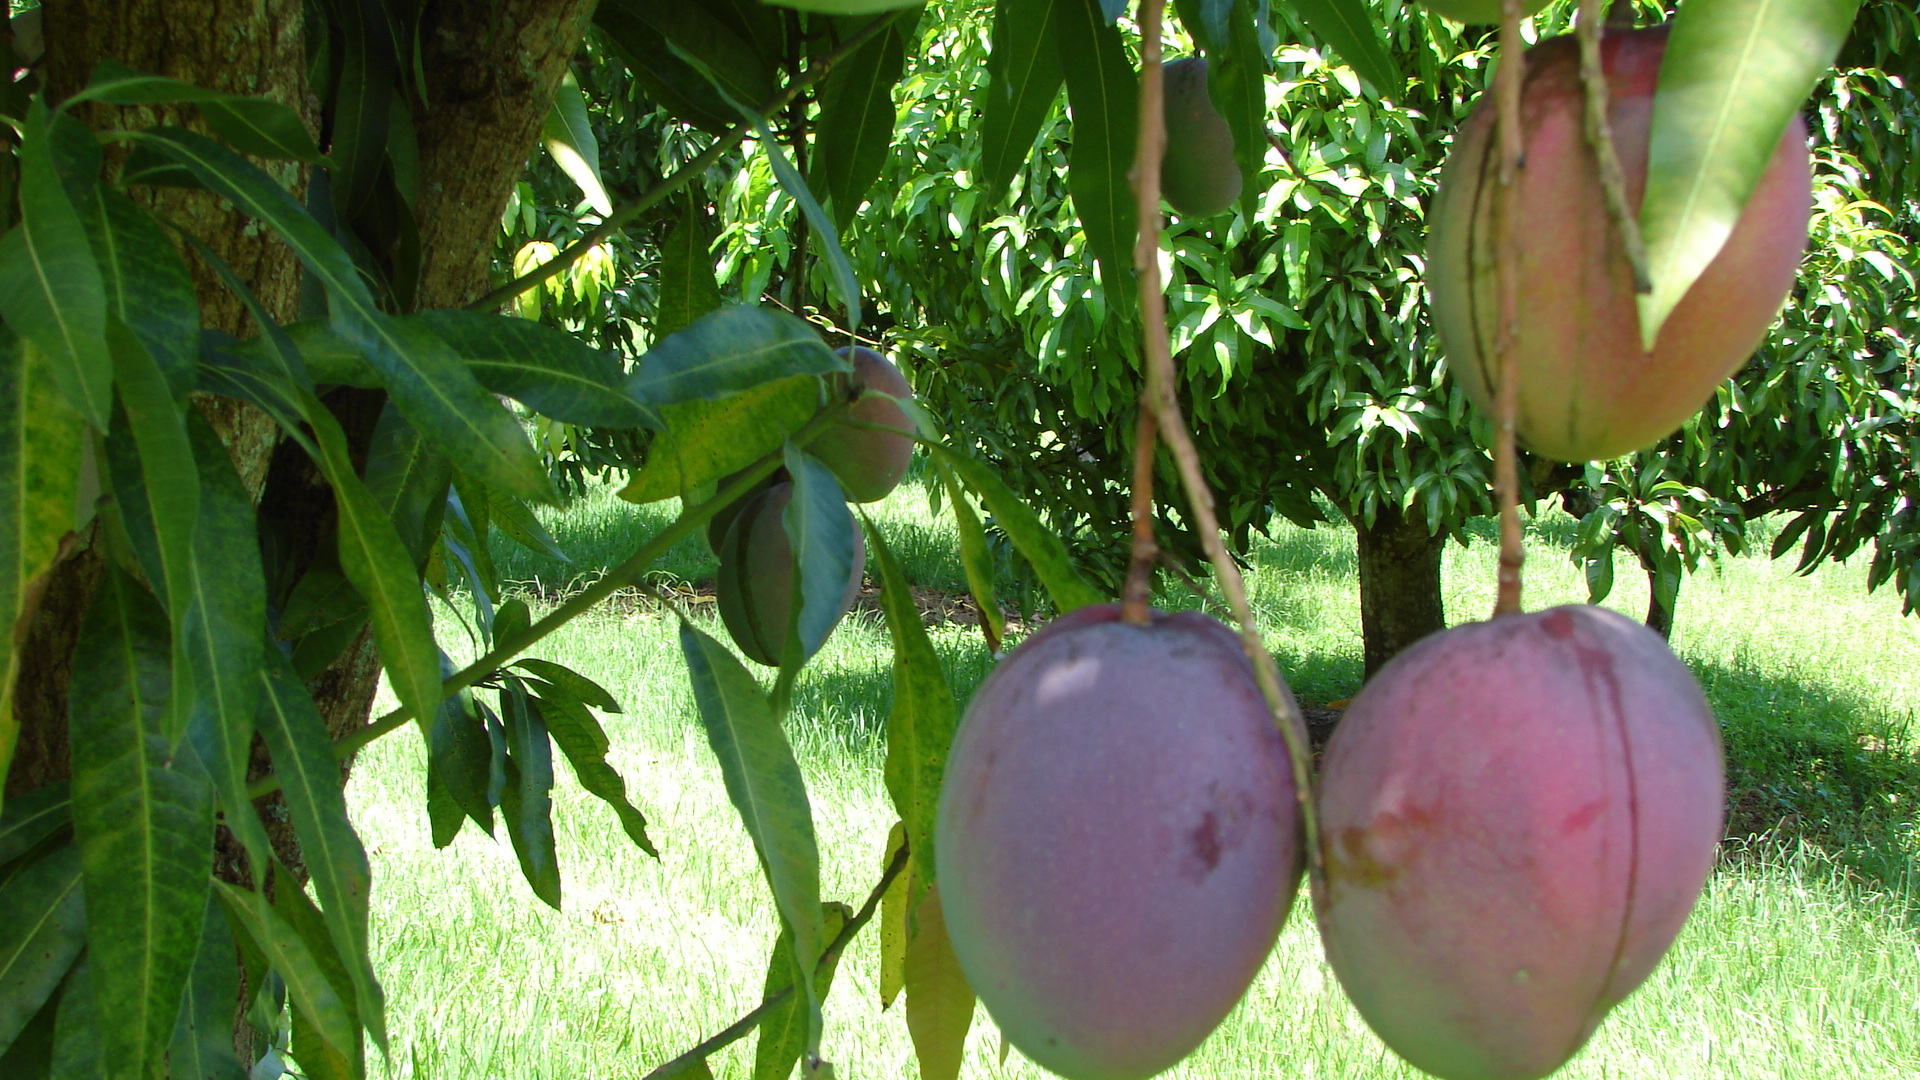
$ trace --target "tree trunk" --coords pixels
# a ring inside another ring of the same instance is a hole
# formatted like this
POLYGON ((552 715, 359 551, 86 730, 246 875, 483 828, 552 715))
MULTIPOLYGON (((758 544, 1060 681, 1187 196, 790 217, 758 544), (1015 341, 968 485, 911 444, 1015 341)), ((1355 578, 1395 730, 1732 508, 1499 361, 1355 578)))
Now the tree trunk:
MULTIPOLYGON (((421 242, 420 308, 457 306, 485 291, 495 230, 513 185, 522 174, 553 95, 590 19, 595 0, 428 0, 421 10, 420 57, 426 107, 415 101, 420 180, 414 212, 421 242)), ((74 93, 102 59, 223 90, 267 97, 291 106, 319 132, 321 107, 307 87, 304 0, 49 0, 44 16, 47 85, 54 100, 74 93)), ((16 697, 20 742, 4 785, 9 797, 66 779, 69 774, 66 705, 71 652, 101 564, 84 536, 52 576, 26 639, 16 697)), ((201 397, 196 403, 220 435, 267 528, 306 537, 309 559, 332 530, 333 498, 304 454, 280 442, 277 429, 258 411, 225 398, 201 397)), ((269 232, 204 191, 145 187, 129 194, 185 226, 225 260, 281 322, 298 314, 300 282, 298 260, 269 232)), ((379 676, 378 658, 370 635, 364 634, 308 686, 335 738, 365 725, 379 676)), ((197 259, 187 259, 199 289, 203 324, 245 338, 257 331, 241 306, 197 259)), ((351 439, 358 465, 385 397, 383 393, 343 390, 325 398, 351 439)), ((92 105, 82 119, 131 126, 160 122, 201 126, 185 107, 122 109, 92 105)), ((284 813, 263 813, 278 851, 298 873, 301 861, 284 813)), ((287 162, 258 162, 300 194, 306 177, 287 162)), ((223 851, 219 863, 231 874, 237 852, 223 851)), ((256 738, 255 771, 268 765, 256 738)))
POLYGON ((1414 642, 1445 627, 1441 580, 1441 557, 1446 537, 1430 534, 1421 513, 1383 506, 1371 526, 1356 518, 1365 675, 1370 679, 1392 658, 1414 642))

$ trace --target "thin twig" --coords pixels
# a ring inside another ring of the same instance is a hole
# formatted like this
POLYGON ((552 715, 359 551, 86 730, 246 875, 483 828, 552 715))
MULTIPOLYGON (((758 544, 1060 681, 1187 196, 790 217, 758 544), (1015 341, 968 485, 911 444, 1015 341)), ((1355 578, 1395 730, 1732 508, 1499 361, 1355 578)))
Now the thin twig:
POLYGON ((1608 213, 1630 266, 1636 293, 1652 291, 1645 248, 1637 217, 1628 204, 1625 181, 1614 142, 1608 111, 1609 92, 1603 69, 1601 50, 1604 22, 1601 0, 1580 0, 1577 30, 1585 104, 1585 133, 1598 165, 1598 173, 1608 213))
POLYGON ((1161 35, 1165 0, 1141 0, 1143 78, 1140 145, 1146 150, 1135 164, 1135 187, 1153 193, 1151 202, 1142 194, 1138 251, 1147 254, 1140 262, 1140 292, 1147 371, 1143 407, 1152 411, 1158 430, 1173 454, 1193 515, 1193 523, 1222 591, 1238 622, 1242 646, 1254 670, 1258 686, 1288 749, 1301 816, 1310 876, 1316 887, 1324 881, 1324 864, 1313 794, 1310 747, 1304 721, 1259 633, 1239 572, 1221 540, 1221 530, 1199 457, 1174 393, 1174 373, 1157 255, 1160 229, 1158 179, 1164 144, 1161 95, 1161 35))
MULTIPOLYGON (((696 1064, 755 1029, 770 1010, 783 1003, 793 995, 795 987, 790 985, 765 997, 759 1005, 719 1032, 646 1074, 640 1080, 665 1080, 696 1064)), ((903 843, 860 908, 822 952, 822 960, 831 957, 844 947, 871 919, 887 889, 908 864, 908 846, 903 843)))
MULTIPOLYGON (((603 221, 551 259, 466 305, 468 310, 491 311, 567 268, 604 240, 690 182, 744 140, 752 128, 748 124, 735 124, 710 147, 631 201, 618 206, 603 221)), ((758 110, 762 119, 776 115, 805 90, 822 79, 836 63, 871 41, 907 12, 903 11, 873 19, 779 91, 758 110)))
MULTIPOLYGON (((1160 212, 1160 164, 1164 155, 1165 138, 1163 74, 1160 59, 1160 23, 1164 5, 1158 0, 1142 0, 1143 53, 1136 157, 1131 171, 1139 226, 1134 252, 1149 351, 1156 336, 1153 326, 1165 327, 1164 300, 1157 285, 1160 212)), ((1157 432, 1155 369, 1149 364, 1144 374, 1138 412, 1130 489, 1131 547, 1128 573, 1123 587, 1121 620, 1133 626, 1147 626, 1157 547, 1153 530, 1154 463, 1157 432)), ((1165 348, 1164 328, 1157 335, 1161 348, 1165 348)))
POLYGON ((1496 131, 1500 156, 1497 246, 1497 314, 1499 322, 1495 336, 1495 366, 1499 380, 1496 392, 1495 493, 1500 525, 1500 539, 1495 616, 1520 612, 1524 550, 1518 511, 1518 476, 1515 428, 1518 405, 1518 380, 1516 348, 1519 184, 1525 166, 1521 108, 1526 46, 1520 34, 1520 0, 1503 0, 1499 43, 1500 61, 1494 89, 1497 109, 1496 131))

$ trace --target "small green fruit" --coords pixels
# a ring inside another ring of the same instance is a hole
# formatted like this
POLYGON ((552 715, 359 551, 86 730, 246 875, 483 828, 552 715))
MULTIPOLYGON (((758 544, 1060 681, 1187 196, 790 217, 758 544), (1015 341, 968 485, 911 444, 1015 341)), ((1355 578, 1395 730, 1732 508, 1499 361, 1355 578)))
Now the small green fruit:
MULTIPOLYGON (((795 596, 793 550, 782 519, 794 491, 791 482, 780 482, 748 500, 737 512, 719 546, 719 566, 716 582, 716 606, 730 636, 748 658, 768 666, 779 666, 795 596)), ((865 561, 863 532, 855 528, 852 568, 839 608, 842 617, 857 597, 865 561)))
POLYGON ((1235 159, 1232 133, 1208 96, 1207 59, 1189 56, 1163 65, 1166 136, 1161 181, 1164 200, 1183 217, 1209 217, 1228 210, 1240 196, 1244 181, 1235 159))

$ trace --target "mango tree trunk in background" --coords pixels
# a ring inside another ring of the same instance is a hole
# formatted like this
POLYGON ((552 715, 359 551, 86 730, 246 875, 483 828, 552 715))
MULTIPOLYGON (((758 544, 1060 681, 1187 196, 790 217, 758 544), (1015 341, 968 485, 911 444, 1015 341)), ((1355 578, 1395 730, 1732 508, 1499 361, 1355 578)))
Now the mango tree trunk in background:
MULTIPOLYGON (((591 16, 595 0, 428 0, 421 13, 421 62, 428 105, 412 100, 420 147, 417 217, 423 259, 417 301, 422 308, 456 307, 485 291, 494 235, 510 191, 524 169, 552 97, 591 16)), ((308 26, 302 0, 50 0, 44 16, 45 68, 51 98, 73 94, 102 59, 227 91, 264 96, 292 106, 326 139, 326 119, 306 80, 306 34, 327 29, 308 26)), ((22 735, 5 786, 8 798, 65 779, 69 772, 66 707, 71 651, 101 563, 85 536, 54 574, 29 631, 16 700, 22 735)), ((203 397, 196 403, 224 440, 238 473, 259 503, 262 529, 303 539, 295 564, 303 568, 333 531, 333 499, 304 454, 277 452, 277 431, 257 411, 225 399, 203 397)), ((230 264, 276 318, 286 322, 299 313, 299 265, 285 245, 205 192, 147 187, 130 193, 190 230, 230 264)), ((369 634, 363 636, 308 687, 335 738, 365 724, 378 679, 379 663, 369 634)), ((244 337, 257 332, 243 310, 197 259, 191 259, 206 325, 244 337)), ((326 398, 351 438, 359 464, 385 395, 344 389, 326 398)), ((271 836, 290 867, 302 870, 292 831, 266 815, 271 836)), ((197 126, 187 113, 127 110, 124 125, 165 122, 197 126)), ((283 162, 263 163, 300 195, 308 179, 283 162)), ((267 764, 256 739, 255 770, 267 764)))
POLYGON ((1393 657, 1419 639, 1445 628, 1441 580, 1441 556, 1447 536, 1430 534, 1420 512, 1382 506, 1371 526, 1356 518, 1360 601, 1366 678, 1370 678, 1393 657))

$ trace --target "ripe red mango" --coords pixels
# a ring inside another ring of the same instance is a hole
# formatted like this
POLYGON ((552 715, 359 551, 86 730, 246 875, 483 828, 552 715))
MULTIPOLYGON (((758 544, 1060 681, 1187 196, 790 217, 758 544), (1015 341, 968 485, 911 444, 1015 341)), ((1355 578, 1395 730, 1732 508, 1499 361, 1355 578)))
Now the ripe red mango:
MULTIPOLYGON (((792 482, 781 481, 745 501, 734 515, 719 546, 715 602, 728 633, 748 658, 770 667, 779 665, 795 595, 793 550, 782 519, 793 492, 792 482)), ((863 533, 856 527, 851 572, 839 609, 843 616, 857 597, 865 562, 863 533)))
POLYGON ((1035 634, 995 668, 968 706, 947 765, 937 821, 937 869, 947 929, 963 972, 1010 1042, 1035 1062, 1073 1080, 1125 1080, 1159 1073, 1192 1051, 1239 1000, 1271 948, 1292 901, 1300 870, 1296 801, 1288 756, 1234 633, 1198 613, 1155 614, 1146 628, 1121 623, 1118 604, 1076 610, 1035 634))
POLYGON ((911 399, 913 390, 900 369, 883 355, 863 347, 844 347, 836 351, 851 360, 855 383, 878 394, 867 393, 847 409, 846 419, 893 429, 900 434, 836 423, 813 438, 806 448, 835 474, 848 501, 858 503, 873 502, 883 498, 899 484, 907 472, 914 443, 910 435, 916 426, 893 398, 911 399))
POLYGON ((1607 1011, 1644 980, 1677 935, 1713 865, 1723 819, 1724 780, 1718 727, 1694 678, 1657 635, 1622 615, 1590 606, 1568 606, 1457 627, 1428 637, 1393 660, 1353 700, 1325 752, 1318 798, 1328 886, 1314 896, 1326 955, 1350 998, 1382 1040, 1411 1063, 1445 1080, 1530 1080, 1554 1071, 1584 1044, 1607 1011))
MULTIPOLYGON (((1630 269, 1612 227, 1583 125, 1584 98, 1575 40, 1563 36, 1528 51, 1522 112, 1526 163, 1519 187, 1516 352, 1519 382, 1517 428, 1521 442, 1540 454, 1568 461, 1605 459, 1643 448, 1676 430, 1751 356, 1789 293, 1806 244, 1811 202, 1811 177, 1804 122, 1793 119, 1724 247, 1663 324, 1651 352, 1644 350, 1630 269)), ((1489 93, 1470 115, 1445 166, 1431 215, 1428 274, 1433 316, 1450 368, 1478 407, 1492 415, 1497 378, 1493 345, 1498 305, 1496 251, 1501 236, 1495 110, 1489 93)), ((1666 27, 1607 33, 1602 50, 1609 91, 1609 113, 1630 207, 1637 213, 1645 188, 1654 92, 1667 38, 1666 27)))

